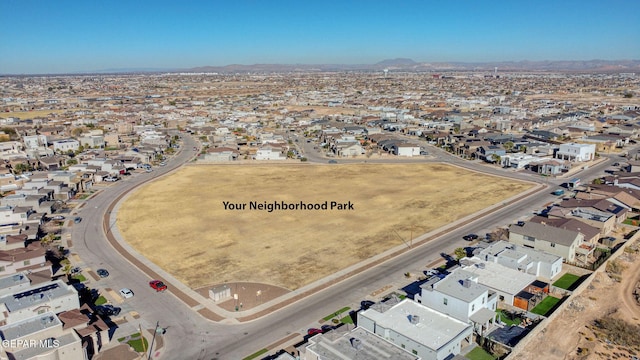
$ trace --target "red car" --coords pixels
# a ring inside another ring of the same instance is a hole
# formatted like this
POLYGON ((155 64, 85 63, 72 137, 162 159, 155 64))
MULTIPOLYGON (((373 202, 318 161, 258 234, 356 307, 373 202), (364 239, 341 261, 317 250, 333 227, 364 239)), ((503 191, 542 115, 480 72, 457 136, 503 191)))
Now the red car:
POLYGON ((149 282, 150 287, 154 289, 158 292, 167 290, 167 287, 162 281, 158 280, 153 280, 149 282))
POLYGON ((311 329, 308 329, 308 335, 322 334, 323 333, 322 329, 313 328, 309 328, 311 329))

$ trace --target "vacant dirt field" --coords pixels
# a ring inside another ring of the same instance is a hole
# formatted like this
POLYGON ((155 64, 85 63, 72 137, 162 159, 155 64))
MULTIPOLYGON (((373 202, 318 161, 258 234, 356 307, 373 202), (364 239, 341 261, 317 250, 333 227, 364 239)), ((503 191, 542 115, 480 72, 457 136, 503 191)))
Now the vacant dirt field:
POLYGON ((356 165, 241 165, 188 166, 178 172, 149 184, 136 191, 121 205, 118 215, 119 230, 130 245, 154 262, 192 288, 227 282, 246 281, 277 285, 289 289, 295 289, 408 241, 412 230, 415 237, 524 191, 533 185, 476 173, 441 164, 360 164, 356 165), (263 204, 283 201, 287 203, 352 203, 353 210, 249 210, 251 200, 263 204), (225 210, 223 203, 246 204, 245 210, 225 210))
MULTIPOLYGON (((628 359, 632 356, 640 356, 640 349, 637 345, 633 346, 626 346, 616 343, 614 339, 609 339, 592 324, 597 319, 622 319, 632 326, 640 326, 640 303, 635 302, 634 293, 636 286, 640 287, 640 255, 635 252, 625 252, 618 260, 624 267, 621 283, 614 280, 605 272, 596 272, 592 281, 588 288, 580 295, 568 300, 569 304, 562 314, 549 323, 543 333, 529 343, 517 355, 510 357, 515 360, 559 359, 572 360, 628 359)), ((631 336, 637 338, 637 328, 630 328, 631 336)), ((629 248, 638 249, 637 241, 629 248)), ((617 330, 625 332, 627 328, 617 330)))

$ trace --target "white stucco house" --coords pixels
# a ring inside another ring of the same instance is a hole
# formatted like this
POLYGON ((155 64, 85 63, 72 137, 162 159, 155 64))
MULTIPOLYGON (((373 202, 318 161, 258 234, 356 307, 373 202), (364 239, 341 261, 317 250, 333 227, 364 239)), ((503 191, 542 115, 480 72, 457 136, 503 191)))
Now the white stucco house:
POLYGON ((578 162, 592 161, 595 157, 596 146, 593 144, 587 144, 569 143, 567 144, 561 144, 559 150, 555 153, 555 158, 563 160, 566 160, 578 162))

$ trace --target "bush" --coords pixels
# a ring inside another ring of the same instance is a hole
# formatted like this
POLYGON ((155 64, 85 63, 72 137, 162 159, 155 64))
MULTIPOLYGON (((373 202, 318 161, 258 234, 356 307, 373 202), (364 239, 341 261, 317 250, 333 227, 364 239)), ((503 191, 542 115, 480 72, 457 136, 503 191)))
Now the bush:
POLYGON ((628 323, 625 320, 609 317, 594 320, 594 324, 599 331, 603 333, 605 338, 617 345, 628 346, 633 347, 640 346, 640 338, 638 335, 640 332, 640 326, 628 323))

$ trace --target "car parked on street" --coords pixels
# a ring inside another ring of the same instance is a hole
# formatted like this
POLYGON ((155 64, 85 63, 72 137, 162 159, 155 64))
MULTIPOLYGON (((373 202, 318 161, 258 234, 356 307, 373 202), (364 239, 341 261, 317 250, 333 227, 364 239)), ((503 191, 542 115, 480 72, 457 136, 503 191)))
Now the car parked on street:
POLYGON ((54 216, 53 216, 49 219, 54 220, 65 220, 65 217, 61 215, 56 215, 54 216))
POLYGON ((167 290, 167 287, 162 281, 158 280, 153 280, 149 282, 150 287, 154 289, 158 292, 164 291, 167 290))
POLYGON ((102 278, 104 278, 109 276, 109 272, 105 269, 99 269, 95 272, 102 278))
POLYGON ((74 219, 74 223, 78 224, 79 223, 83 220, 82 219, 81 217, 75 217, 74 219))
POLYGON ((127 288, 123 288, 119 290, 120 295, 124 298, 126 299, 131 298, 135 295, 134 294, 130 289, 127 288))
POLYGON ((121 311, 121 307, 116 307, 112 305, 107 304, 105 305, 101 305, 96 307, 94 311, 97 314, 101 316, 115 316, 119 315, 121 311))
POLYGON ((463 239, 467 241, 470 241, 478 239, 480 237, 476 234, 468 234, 464 236, 463 235, 463 239))
POLYGON ((308 335, 312 335, 321 334, 323 333, 322 329, 314 328, 310 328, 307 333, 308 335))
POLYGON ((372 306, 376 303, 374 301, 366 300, 362 300, 360 304, 362 310, 366 310, 372 306))

